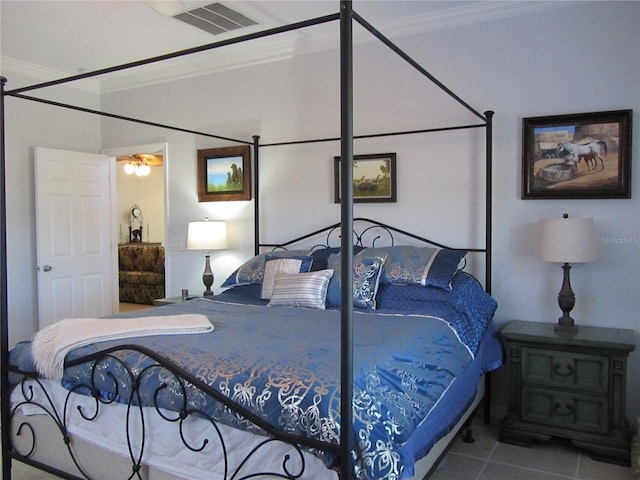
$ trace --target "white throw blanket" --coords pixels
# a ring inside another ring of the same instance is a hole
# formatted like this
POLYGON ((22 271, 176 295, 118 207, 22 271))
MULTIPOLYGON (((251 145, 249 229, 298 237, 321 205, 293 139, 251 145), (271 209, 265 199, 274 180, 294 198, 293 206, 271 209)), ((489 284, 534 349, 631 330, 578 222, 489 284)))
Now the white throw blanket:
POLYGON ((103 319, 91 318, 75 318, 61 320, 39 331, 34 338, 32 344, 32 355, 39 374, 46 378, 59 380, 63 377, 64 361, 67 353, 72 349, 92 343, 132 337, 157 335, 206 333, 213 331, 213 326, 205 315, 197 314, 182 314, 184 315, 156 316, 133 318, 103 319))

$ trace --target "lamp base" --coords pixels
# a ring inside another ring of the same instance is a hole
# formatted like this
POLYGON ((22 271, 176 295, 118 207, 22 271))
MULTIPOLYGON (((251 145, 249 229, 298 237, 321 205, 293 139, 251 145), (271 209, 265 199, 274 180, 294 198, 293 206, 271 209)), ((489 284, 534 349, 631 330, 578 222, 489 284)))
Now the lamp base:
POLYGON ((203 293, 203 297, 213 296, 213 292, 211 289, 214 280, 214 276, 210 266, 210 255, 208 252, 205 256, 205 269, 202 276, 204 285, 205 285, 206 289, 203 293))
POLYGON ((575 333, 578 331, 578 327, 574 324, 574 319, 569 315, 575 304, 575 297, 570 284, 570 271, 571 267, 569 263, 564 263, 563 267, 563 281, 561 289, 558 295, 558 303, 563 314, 558 320, 558 324, 555 325, 554 329, 556 332, 571 333, 575 333))
POLYGON ((574 334, 578 332, 578 326, 574 324, 570 325, 567 325, 559 323, 554 325, 554 331, 558 333, 563 333, 574 334))

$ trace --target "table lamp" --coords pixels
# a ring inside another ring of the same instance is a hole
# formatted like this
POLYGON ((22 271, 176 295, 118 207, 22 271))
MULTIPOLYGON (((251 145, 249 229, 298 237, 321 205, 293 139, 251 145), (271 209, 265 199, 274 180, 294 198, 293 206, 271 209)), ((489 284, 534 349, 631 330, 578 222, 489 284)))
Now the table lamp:
POLYGON ((187 236, 187 250, 205 250, 205 269, 202 276, 205 287, 204 296, 209 296, 213 295, 211 288, 214 280, 214 276, 210 264, 210 252, 213 250, 219 250, 228 248, 226 229, 226 225, 224 221, 210 221, 205 217, 205 221, 189 222, 187 236))
POLYGON ((575 333, 578 329, 570 313, 575 304, 575 296, 570 284, 570 263, 582 263, 597 260, 596 238, 593 219, 581 219, 571 218, 565 213, 562 218, 544 219, 539 222, 539 235, 537 256, 541 261, 563 263, 563 280, 562 287, 558 295, 558 303, 563 313, 554 328, 559 332, 575 333))

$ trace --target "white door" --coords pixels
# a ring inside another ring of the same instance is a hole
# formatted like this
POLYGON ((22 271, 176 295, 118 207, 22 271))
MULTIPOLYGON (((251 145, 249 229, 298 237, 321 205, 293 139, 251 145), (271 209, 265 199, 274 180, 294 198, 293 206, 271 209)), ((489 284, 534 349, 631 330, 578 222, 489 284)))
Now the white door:
POLYGON ((113 157, 101 155, 42 148, 35 148, 37 269, 39 326, 43 328, 63 318, 80 317, 99 317, 113 313, 113 295, 114 255, 112 251, 112 212, 111 208, 113 157))

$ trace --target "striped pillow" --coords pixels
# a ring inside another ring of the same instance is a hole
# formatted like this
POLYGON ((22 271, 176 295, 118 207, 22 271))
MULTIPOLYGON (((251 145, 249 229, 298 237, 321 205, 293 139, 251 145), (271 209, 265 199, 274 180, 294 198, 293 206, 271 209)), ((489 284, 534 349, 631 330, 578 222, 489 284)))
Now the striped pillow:
POLYGON ((275 278, 271 299, 268 306, 302 307, 320 309, 325 309, 325 301, 328 285, 334 271, 329 269, 314 272, 293 274, 285 273, 278 273, 275 278))
MULTIPOLYGON (((261 296, 262 299, 270 299, 272 295, 275 279, 278 274, 283 273, 297 274, 303 271, 307 273, 308 269, 302 270, 302 259, 286 258, 284 259, 271 259, 265 262, 261 296)), ((311 265, 309 262, 309 268, 311 265)))

